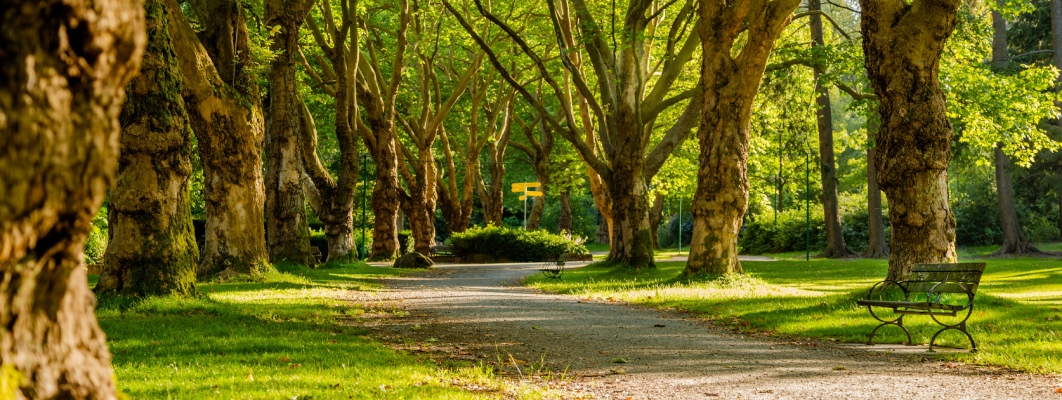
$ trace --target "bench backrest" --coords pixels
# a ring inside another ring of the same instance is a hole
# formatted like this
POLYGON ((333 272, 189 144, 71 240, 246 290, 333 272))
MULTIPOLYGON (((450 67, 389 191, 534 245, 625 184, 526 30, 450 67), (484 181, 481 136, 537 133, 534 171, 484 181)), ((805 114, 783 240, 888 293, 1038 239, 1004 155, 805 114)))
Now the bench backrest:
POLYGON ((913 293, 933 291, 937 293, 965 293, 968 289, 971 294, 975 293, 985 267, 985 263, 951 263, 949 264, 915 264, 905 282, 908 291, 913 293), (945 281, 949 283, 937 285, 945 281))

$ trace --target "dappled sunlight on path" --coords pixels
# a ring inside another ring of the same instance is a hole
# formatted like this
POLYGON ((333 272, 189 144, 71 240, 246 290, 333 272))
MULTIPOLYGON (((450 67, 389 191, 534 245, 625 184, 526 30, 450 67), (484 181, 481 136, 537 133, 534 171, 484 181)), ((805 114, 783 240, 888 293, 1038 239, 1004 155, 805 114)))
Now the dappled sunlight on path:
POLYGON ((382 321, 375 329, 397 345, 413 351, 481 363, 516 378, 532 375, 573 378, 563 381, 567 387, 602 398, 641 398, 664 399, 695 398, 886 398, 905 397, 928 398, 1045 398, 1062 384, 1057 378, 1002 371, 996 368, 940 362, 919 351, 869 351, 858 346, 746 336, 715 327, 684 314, 592 301, 570 296, 549 295, 515 285, 521 277, 538 272, 539 264, 489 264, 485 265, 442 265, 427 275, 385 281, 393 289, 378 296, 375 307, 407 310, 408 317, 382 321))

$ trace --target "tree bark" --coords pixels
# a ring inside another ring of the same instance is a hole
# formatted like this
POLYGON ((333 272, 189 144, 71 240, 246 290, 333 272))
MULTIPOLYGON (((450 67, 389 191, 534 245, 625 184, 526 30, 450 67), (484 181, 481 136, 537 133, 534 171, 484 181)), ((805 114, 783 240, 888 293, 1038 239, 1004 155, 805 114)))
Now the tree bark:
POLYGON ((117 397, 106 341, 94 315, 95 299, 88 287, 82 251, 97 212, 114 177, 119 155, 119 116, 124 98, 124 88, 136 74, 145 44, 144 13, 139 1, 115 0, 47 0, 30 3, 6 2, 0 5, 0 85, 0 179, 0 315, 4 327, 0 334, 0 387, 5 388, 4 399, 107 399, 117 397))
POLYGON ((560 195, 560 211, 558 219, 558 232, 562 234, 566 233, 570 235, 572 234, 572 214, 570 202, 570 190, 563 190, 560 195))
POLYGON ((765 69, 767 60, 780 33, 799 4, 800 0, 777 0, 768 2, 750 2, 731 7, 720 3, 702 3, 700 10, 701 22, 699 32, 702 48, 701 86, 703 99, 699 132, 700 158, 697 187, 691 207, 694 220, 693 234, 685 275, 738 273, 742 271, 738 258, 737 241, 748 199, 749 187, 747 171, 751 108, 765 69), (749 35, 737 58, 732 56, 740 32, 747 29, 749 35))
POLYGON ((373 132, 377 146, 372 150, 374 160, 376 164, 376 180, 374 189, 372 193, 371 202, 374 217, 373 234, 373 241, 370 259, 375 260, 391 260, 398 254, 398 230, 402 229, 398 224, 397 218, 400 202, 399 195, 400 187, 398 181, 398 167, 395 128, 392 110, 390 118, 375 118, 369 115, 369 123, 373 128, 373 132))
POLYGON ((130 84, 120 119, 123 133, 121 137, 117 179, 109 203, 109 240, 96 291, 118 293, 135 296, 164 295, 190 296, 196 292, 196 270, 199 254, 192 227, 188 183, 191 172, 192 135, 181 95, 183 85, 170 39, 165 6, 161 1, 153 0, 146 3, 146 13, 148 45, 142 63, 140 75, 130 84))
POLYGON ((426 256, 430 255, 431 249, 435 243, 435 217, 437 194, 435 190, 437 174, 430 147, 418 150, 418 159, 415 164, 414 182, 410 182, 409 208, 407 213, 414 241, 414 251, 426 256))
POLYGON ((603 214, 599 222, 597 230, 595 234, 595 242, 601 244, 610 244, 611 234, 611 230, 609 227, 607 220, 605 220, 603 214))
POLYGON ((865 63, 870 81, 880 100, 881 128, 875 141, 878 151, 875 156, 878 182, 889 200, 889 214, 892 231, 888 279, 899 280, 907 276, 914 263, 953 262, 957 259, 955 247, 955 222, 949 203, 947 168, 952 156, 951 142, 953 133, 946 111, 945 98, 938 81, 939 59, 945 43, 956 25, 959 0, 931 1, 919 0, 908 6, 901 3, 861 0, 862 10, 861 30, 864 38, 865 63))
MULTIPOLYGON (((876 143, 867 149, 867 164, 868 228, 868 246, 863 256, 869 258, 888 258, 890 252, 888 241, 885 236, 881 197, 881 191, 877 183, 877 170, 875 162, 876 143)), ((879 116, 875 112, 873 117, 867 119, 867 128, 870 144, 874 141, 880 126, 879 116)))
MULTIPOLYGON (((820 161, 820 171, 826 240, 826 249, 817 257, 836 258, 842 258, 854 255, 846 246, 844 239, 839 211, 835 157, 834 148, 832 114, 829 92, 821 83, 822 67, 814 67, 814 73, 817 108, 816 112, 819 143, 820 161)), ((825 46, 821 14, 810 14, 809 21, 813 48, 825 46)), ((820 0, 808 0, 809 12, 821 11, 820 0)))
MULTIPOLYGON (((265 199, 261 160, 264 129, 256 90, 241 81, 243 75, 236 73, 231 77, 237 86, 225 81, 214 64, 233 65, 236 60, 219 58, 215 62, 199 41, 176 0, 165 0, 169 10, 169 28, 184 84, 183 95, 192 128, 196 135, 205 178, 206 237, 197 273, 202 276, 228 270, 234 273, 258 274, 268 267, 268 254, 265 247, 264 216, 265 199)), ((245 23, 242 19, 221 21, 226 24, 245 23)))
POLYGON ((306 211, 306 200, 302 185, 302 168, 299 139, 301 105, 297 96, 295 69, 295 56, 299 51, 298 46, 299 28, 313 2, 305 0, 293 1, 269 0, 265 2, 265 17, 267 25, 275 29, 272 39, 271 48, 276 57, 270 63, 269 82, 269 99, 265 133, 266 241, 272 263, 291 263, 312 266, 315 262, 309 240, 310 235, 306 211))

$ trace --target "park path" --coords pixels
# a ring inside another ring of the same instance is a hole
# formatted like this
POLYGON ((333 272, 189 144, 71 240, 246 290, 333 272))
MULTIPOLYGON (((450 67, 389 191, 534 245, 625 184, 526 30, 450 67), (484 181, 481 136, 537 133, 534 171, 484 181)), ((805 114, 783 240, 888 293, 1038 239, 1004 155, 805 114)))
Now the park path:
POLYGON ((926 357, 915 349, 897 346, 898 352, 869 351, 863 345, 840 345, 816 341, 790 342, 731 333, 684 314, 602 302, 592 302, 569 296, 547 294, 514 285, 521 277, 537 272, 538 264, 443 265, 429 274, 385 281, 391 289, 365 300, 375 307, 408 311, 407 317, 381 321, 374 329, 395 346, 440 357, 490 363, 502 362, 501 371, 520 378, 547 369, 556 377, 564 370, 566 379, 554 379, 549 384, 569 391, 573 398, 589 395, 599 399, 843 399, 878 399, 901 398, 936 399, 1062 399, 1054 390, 1062 386, 1060 377, 1018 373, 994 368, 939 361, 926 357))

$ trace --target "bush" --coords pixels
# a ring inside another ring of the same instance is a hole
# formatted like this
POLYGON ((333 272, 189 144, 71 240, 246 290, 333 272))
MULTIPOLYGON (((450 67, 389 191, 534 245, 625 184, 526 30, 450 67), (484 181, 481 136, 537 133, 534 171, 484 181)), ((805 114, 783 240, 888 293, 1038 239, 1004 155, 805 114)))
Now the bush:
MULTIPOLYGON (((756 254, 789 252, 805 250, 807 240, 806 235, 807 224, 805 210, 793 209, 780 213, 776 224, 772 215, 765 215, 758 219, 745 224, 739 238, 739 244, 742 254, 756 254)), ((826 246, 825 234, 822 210, 812 209, 810 224, 810 247, 812 252, 818 252, 826 246)))
POLYGON ((90 234, 85 244, 84 250, 85 256, 85 263, 90 265, 101 264, 107 247, 108 239, 108 230, 107 207, 103 206, 98 212, 92 221, 90 234))
POLYGON ((582 244, 560 235, 552 234, 544 230, 529 231, 517 228, 497 227, 473 227, 461 233, 455 233, 449 238, 455 253, 460 256, 475 254, 481 254, 508 259, 512 261, 543 261, 553 259, 564 254, 588 254, 588 250, 582 244))
MULTIPOLYGON (((679 230, 678 216, 675 215, 665 222, 658 233, 661 247, 666 248, 677 247, 679 238, 678 234, 679 230)), ((689 248, 692 239, 693 223, 693 215, 689 212, 684 212, 682 216, 682 225, 681 229, 682 233, 682 243, 683 248, 689 248)))

